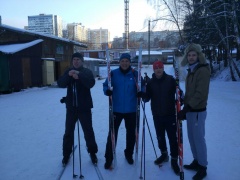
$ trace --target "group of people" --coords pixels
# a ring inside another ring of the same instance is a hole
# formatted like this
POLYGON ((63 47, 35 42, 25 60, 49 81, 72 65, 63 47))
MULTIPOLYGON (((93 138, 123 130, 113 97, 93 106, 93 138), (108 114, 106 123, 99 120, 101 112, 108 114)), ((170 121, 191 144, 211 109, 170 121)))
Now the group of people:
MULTIPOLYGON (((113 105, 113 115, 115 138, 115 144, 117 143, 118 131, 122 121, 124 119, 126 131, 126 147, 124 151, 125 158, 130 165, 134 163, 133 156, 136 139, 135 133, 136 125, 137 98, 141 98, 145 102, 151 101, 151 108, 158 144, 161 154, 153 163, 158 165, 169 161, 169 154, 171 158, 171 166, 175 174, 179 175, 180 171, 178 163, 177 121, 187 120, 187 129, 188 137, 193 157, 193 162, 183 167, 187 169, 197 171, 193 178, 195 180, 203 179, 207 174, 207 151, 205 139, 205 122, 207 114, 206 108, 208 96, 210 77, 210 69, 202 52, 201 46, 197 44, 191 44, 186 48, 181 65, 183 66, 188 65, 188 72, 185 84, 185 95, 183 101, 184 105, 181 111, 176 112, 176 83, 175 79, 164 71, 164 64, 160 61, 153 62, 153 71, 152 78, 149 78, 146 73, 139 91, 137 82, 138 76, 138 72, 131 67, 131 57, 127 52, 121 55, 118 68, 111 71, 111 90, 108 86, 108 77, 103 84, 103 93, 107 96, 111 96, 113 105), (170 151, 169 153, 166 144, 165 132, 168 135, 170 151)), ((92 116, 91 111, 93 104, 90 89, 95 85, 95 80, 91 71, 83 66, 84 59, 81 53, 74 53, 72 56, 72 65, 58 81, 58 86, 62 88, 67 88, 67 94, 64 100, 66 104, 66 115, 65 132, 63 138, 63 157, 62 162, 64 165, 68 163, 74 141, 74 130, 76 122, 79 120, 81 124, 86 142, 87 150, 91 157, 92 163, 96 164, 98 160, 96 156, 98 149, 92 125, 92 116)), ((112 164, 113 158, 111 134, 110 126, 105 151, 105 169, 110 169, 112 164)))

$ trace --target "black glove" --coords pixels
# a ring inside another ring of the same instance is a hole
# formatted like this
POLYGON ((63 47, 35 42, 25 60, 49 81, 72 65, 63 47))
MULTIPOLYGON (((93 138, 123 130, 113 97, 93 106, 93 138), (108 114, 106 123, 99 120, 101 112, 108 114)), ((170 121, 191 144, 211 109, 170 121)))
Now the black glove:
POLYGON ((140 91, 138 92, 137 93, 137 97, 139 98, 143 98, 145 94, 144 92, 140 91))
POLYGON ((112 90, 107 89, 106 91, 106 95, 109 96, 111 96, 113 94, 112 90))
POLYGON ((186 113, 190 111, 191 109, 192 108, 188 105, 185 105, 182 110, 180 110, 177 114, 177 118, 178 120, 182 120, 186 119, 186 113))
POLYGON ((63 98, 59 100, 61 101, 59 102, 64 103, 66 102, 66 97, 62 97, 63 98))

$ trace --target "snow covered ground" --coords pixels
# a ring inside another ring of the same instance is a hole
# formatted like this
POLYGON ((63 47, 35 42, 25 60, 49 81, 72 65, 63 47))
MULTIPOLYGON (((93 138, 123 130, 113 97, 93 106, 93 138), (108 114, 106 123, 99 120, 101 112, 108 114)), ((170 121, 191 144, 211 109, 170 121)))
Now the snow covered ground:
MULTIPOLYGON (((0 180, 53 180, 58 179, 62 169, 61 161, 62 157, 62 139, 64 131, 65 115, 65 106, 58 101, 66 94, 66 89, 62 89, 54 87, 45 87, 41 88, 32 88, 19 92, 4 95, 0 95, 0 180)), ((209 162, 207 180, 240 180, 240 175, 239 167, 240 157, 240 120, 239 116, 240 108, 240 86, 239 79, 237 82, 225 81, 215 78, 211 81, 208 105, 208 114, 206 124, 206 138, 208 150, 208 160, 209 162)), ((114 180, 125 179, 130 180, 139 179, 140 174, 142 126, 142 112, 141 119, 138 163, 135 165, 128 165, 124 157, 123 151, 125 147, 125 132, 124 123, 120 126, 117 148, 117 167, 112 171, 105 170, 103 166, 105 161, 104 154, 108 128, 108 98, 103 94, 102 87, 103 80, 96 80, 96 84, 92 89, 92 94, 94 103, 93 114, 93 125, 99 150, 98 154, 99 162, 98 166, 105 180, 114 180)), ((153 180, 160 179, 180 179, 173 172, 169 163, 165 163, 161 168, 157 167, 153 162, 156 158, 147 127, 146 128, 145 178, 153 180)), ((94 180, 98 179, 85 148, 85 141, 83 138, 82 130, 80 128, 81 144, 80 146, 81 152, 82 173, 86 179, 94 180)), ((184 163, 191 163, 192 157, 186 133, 186 122, 183 122, 184 163)), ((157 146, 155 132, 149 104, 147 102, 145 110, 158 157, 160 152, 157 146)), ((66 180, 72 179, 72 158, 61 179, 66 180)), ((75 173, 79 175, 78 147, 75 152, 75 173)), ((152 74, 152 66, 143 66, 142 73, 147 72, 149 76, 152 74)), ((186 180, 191 179, 195 172, 184 170, 186 180)), ((173 75, 173 68, 169 65, 165 65, 165 71, 173 75)), ((100 75, 104 76, 107 70, 103 67, 100 75)), ((182 80, 180 86, 184 89, 184 83, 182 80)), ((75 133, 77 137, 77 126, 75 133)), ((74 139, 77 145, 77 138, 74 139)))

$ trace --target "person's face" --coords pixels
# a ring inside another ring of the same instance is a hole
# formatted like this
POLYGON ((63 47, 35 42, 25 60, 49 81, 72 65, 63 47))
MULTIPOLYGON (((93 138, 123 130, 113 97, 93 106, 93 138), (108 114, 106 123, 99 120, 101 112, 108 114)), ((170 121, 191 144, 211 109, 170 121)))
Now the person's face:
POLYGON ((189 51, 191 52, 188 52, 187 58, 188 62, 190 65, 196 63, 198 59, 198 57, 197 52, 193 51, 189 51))
POLYGON ((156 76, 157 79, 158 77, 158 79, 162 77, 164 70, 164 68, 158 68, 154 69, 154 72, 156 76))
POLYGON ((73 65, 74 68, 78 68, 82 66, 83 64, 82 60, 80 58, 76 57, 74 57, 72 61, 73 65))
POLYGON ((125 59, 120 60, 120 66, 123 70, 127 70, 130 66, 130 61, 128 59, 124 58, 125 59))

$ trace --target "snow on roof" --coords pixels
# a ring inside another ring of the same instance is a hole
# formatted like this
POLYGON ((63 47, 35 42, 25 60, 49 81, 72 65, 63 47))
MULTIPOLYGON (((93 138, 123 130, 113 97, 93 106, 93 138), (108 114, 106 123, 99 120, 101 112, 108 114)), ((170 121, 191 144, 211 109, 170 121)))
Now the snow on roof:
POLYGON ((107 60, 95 58, 84 57, 84 60, 87 61, 105 61, 107 60))
POLYGON ((60 37, 52 35, 45 34, 37 32, 27 30, 14 27, 3 24, 0 24, 0 27, 14 31, 15 31, 28 34, 31 35, 38 35, 43 37, 47 37, 52 39, 56 39, 62 41, 74 44, 75 45, 83 47, 87 47, 88 46, 82 43, 78 43, 80 42, 75 41, 60 37))
POLYGON ((4 53, 5 54, 13 54, 24 49, 28 48, 37 44, 43 41, 42 39, 38 39, 27 43, 16 44, 0 45, 0 52, 4 53))
MULTIPOLYGON (((162 53, 168 53, 166 52, 170 53, 169 52, 171 53, 175 51, 173 50, 159 50, 157 51, 150 51, 150 54, 153 55, 162 55, 162 53)), ((142 51, 142 55, 148 55, 148 51, 142 51)), ((136 51, 136 55, 139 55, 139 51, 136 51)))

